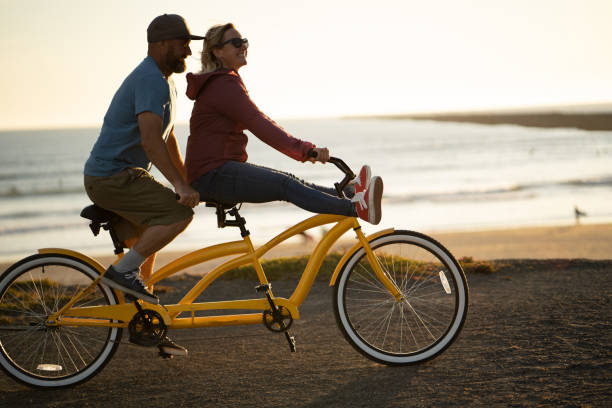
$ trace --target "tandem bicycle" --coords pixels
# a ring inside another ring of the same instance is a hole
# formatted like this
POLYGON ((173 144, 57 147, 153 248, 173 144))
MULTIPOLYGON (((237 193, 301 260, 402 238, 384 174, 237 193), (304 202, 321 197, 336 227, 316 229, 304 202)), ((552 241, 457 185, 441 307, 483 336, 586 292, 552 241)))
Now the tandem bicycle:
MULTIPOLYGON (((299 308, 307 296, 325 257, 335 243, 349 230, 353 230, 357 241, 341 257, 330 279, 335 317, 340 331, 353 348, 368 358, 380 364, 401 366, 421 363, 440 355, 458 336, 465 321, 468 308, 468 285, 462 268, 450 252, 432 238, 417 232, 388 228, 366 236, 357 218, 335 215, 315 215, 289 228, 259 247, 254 246, 238 205, 219 203, 206 203, 216 209, 218 227, 236 227, 243 239, 211 246, 188 253, 158 269, 144 283, 154 285, 190 267, 218 258, 230 257, 208 272, 175 304, 151 304, 140 300, 128 301, 122 293, 100 283, 106 267, 87 255, 69 249, 45 248, 9 267, 0 277, 0 367, 12 378, 27 385, 42 388, 70 387, 90 379, 104 368, 113 356, 121 341, 123 331, 128 330, 131 342, 146 346, 156 346, 169 330, 242 325, 263 325, 272 331, 284 333, 291 351, 295 351, 295 340, 289 331, 293 321, 300 318, 299 308), (268 251, 287 240, 308 230, 331 224, 310 255, 306 266, 292 294, 287 298, 275 296, 260 261, 268 251), (257 276, 254 299, 196 302, 197 298, 217 279, 230 270, 251 264, 257 276)), ((95 236, 102 228, 110 233, 118 260, 123 256, 123 247, 113 228, 113 214, 92 204, 80 214, 88 220, 95 236)), ((331 162, 345 174, 343 180, 334 184, 339 196, 355 175, 341 159, 331 158, 331 162)))

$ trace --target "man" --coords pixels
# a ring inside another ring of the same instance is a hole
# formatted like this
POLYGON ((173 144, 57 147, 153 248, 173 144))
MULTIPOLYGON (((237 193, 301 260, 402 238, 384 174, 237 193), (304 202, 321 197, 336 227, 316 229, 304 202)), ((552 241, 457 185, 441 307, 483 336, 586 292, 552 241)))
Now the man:
MULTIPOLYGON (((172 73, 182 73, 186 70, 185 60, 191 53, 190 40, 200 40, 205 37, 192 35, 185 21, 180 15, 165 14, 154 18, 147 30, 148 52, 146 57, 124 81, 114 96, 106 114, 100 134, 85 165, 85 188, 90 199, 102 208, 115 212, 128 222, 138 237, 124 243, 132 248, 117 264, 108 268, 103 278, 104 283, 129 295, 153 303, 158 303, 158 299, 144 284, 140 276, 141 270, 145 279, 150 275, 157 252, 170 242, 187 227, 193 216, 193 209, 199 202, 199 194, 186 183, 184 164, 174 132, 176 91, 171 77, 172 73), (148 172, 152 162, 173 186, 174 191, 157 182, 148 172)), ((186 354, 186 350, 166 338, 160 345, 160 351, 169 354, 186 354)))

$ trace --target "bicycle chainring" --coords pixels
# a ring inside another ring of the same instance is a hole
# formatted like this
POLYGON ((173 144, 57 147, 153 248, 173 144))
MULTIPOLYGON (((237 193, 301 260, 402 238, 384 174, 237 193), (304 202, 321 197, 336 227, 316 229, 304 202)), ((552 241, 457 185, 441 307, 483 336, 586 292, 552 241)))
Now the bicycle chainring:
POLYGON ((293 319, 288 309, 282 306, 277 306, 275 311, 268 309, 263 312, 263 322, 266 327, 271 331, 276 332, 284 332, 288 330, 291 326, 293 322, 293 319))
POLYGON ((136 313, 128 325, 130 336, 130 342, 143 346, 149 347, 158 345, 164 338, 167 332, 167 327, 164 322, 162 316, 154 310, 145 309, 136 313))

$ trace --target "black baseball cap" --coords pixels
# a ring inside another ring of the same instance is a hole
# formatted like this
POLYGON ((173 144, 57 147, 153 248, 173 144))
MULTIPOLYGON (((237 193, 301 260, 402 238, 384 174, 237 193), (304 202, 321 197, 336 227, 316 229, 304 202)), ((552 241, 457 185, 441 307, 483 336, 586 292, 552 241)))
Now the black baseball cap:
POLYGON ((147 29, 147 40, 149 43, 167 40, 176 39, 201 40, 205 37, 194 35, 192 35, 183 17, 176 14, 164 14, 155 18, 150 24, 147 29))

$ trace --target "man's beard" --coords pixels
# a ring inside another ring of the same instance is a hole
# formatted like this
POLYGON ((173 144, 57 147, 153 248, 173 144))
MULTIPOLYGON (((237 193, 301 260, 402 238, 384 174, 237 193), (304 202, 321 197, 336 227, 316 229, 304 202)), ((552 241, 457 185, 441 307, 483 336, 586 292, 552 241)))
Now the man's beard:
POLYGON ((168 52, 166 56, 166 60, 168 68, 174 73, 181 73, 185 71, 186 69, 186 64, 184 59, 173 54, 172 50, 168 50, 168 52))

